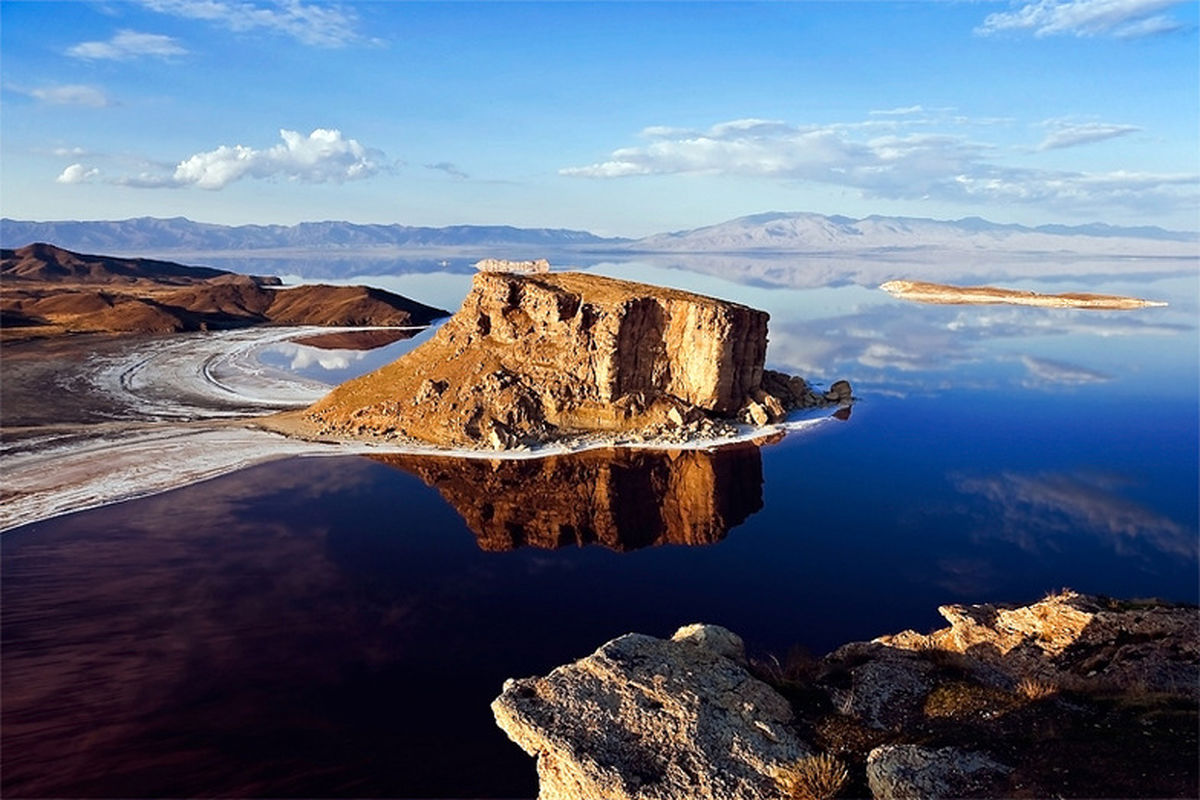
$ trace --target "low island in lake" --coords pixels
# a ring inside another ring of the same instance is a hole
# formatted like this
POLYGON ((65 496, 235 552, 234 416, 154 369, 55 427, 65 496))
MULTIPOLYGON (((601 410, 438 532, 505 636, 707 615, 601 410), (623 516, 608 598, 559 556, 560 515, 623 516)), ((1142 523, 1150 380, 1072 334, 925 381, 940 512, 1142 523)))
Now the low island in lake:
POLYGON ((895 280, 883 283, 879 288, 896 297, 923 303, 938 304, 1007 304, 1064 308, 1077 308, 1103 310, 1123 310, 1167 306, 1165 302, 1155 301, 1117 295, 1072 292, 1056 294, 1044 294, 1031 291, 985 286, 973 286, 965 287, 921 281, 895 280))

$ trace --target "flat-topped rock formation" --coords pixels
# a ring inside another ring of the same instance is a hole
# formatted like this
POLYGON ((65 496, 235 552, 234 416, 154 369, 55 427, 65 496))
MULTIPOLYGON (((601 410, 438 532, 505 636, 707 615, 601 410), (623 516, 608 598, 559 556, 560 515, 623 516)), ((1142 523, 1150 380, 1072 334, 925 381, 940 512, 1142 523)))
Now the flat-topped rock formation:
POLYGON ((951 285, 917 281, 895 280, 882 284, 880 288, 896 297, 929 304, 1006 304, 1066 308, 1077 308, 1103 310, 1128 310, 1140 308, 1167 306, 1165 302, 1148 300, 1124 296, 1087 293, 1042 294, 1030 291, 984 286, 959 287, 951 285))
POLYGON ((0 253, 0 273, 4 280, 0 293, 0 319, 7 335, 44 335, 69 332, 122 332, 163 333, 237 327, 260 324, 342 326, 422 326, 449 313, 382 290, 359 286, 303 285, 283 290, 278 278, 264 278, 145 259, 125 259, 77 254, 44 243, 0 253))
POLYGON ((622 552, 663 544, 698 546, 719 542, 734 527, 762 508, 762 465, 758 446, 748 445, 711 452, 692 450, 669 452, 647 450, 605 449, 543 458, 495 461, 434 456, 376 455, 375 460, 414 474, 439 491, 476 535, 481 550, 506 551, 525 546, 549 549, 595 544, 622 552))
POLYGON ((387 367, 343 384, 308 410, 307 419, 321 435, 405 437, 439 445, 503 448, 584 432, 681 429, 715 418, 741 417, 758 425, 783 418, 789 408, 849 399, 849 385, 837 385, 829 400, 812 392, 802 380, 764 371, 768 314, 745 306, 687 292, 579 273, 526 274, 479 272, 460 310, 426 343, 387 367))

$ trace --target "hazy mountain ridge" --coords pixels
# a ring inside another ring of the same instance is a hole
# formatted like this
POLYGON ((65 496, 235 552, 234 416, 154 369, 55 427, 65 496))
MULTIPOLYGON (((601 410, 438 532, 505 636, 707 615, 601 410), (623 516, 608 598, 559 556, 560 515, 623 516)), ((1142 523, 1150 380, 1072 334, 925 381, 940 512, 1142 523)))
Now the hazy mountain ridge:
POLYGON ((1052 223, 1035 227, 994 223, 975 216, 952 220, 872 215, 861 219, 802 212, 767 212, 693 229, 653 235, 639 239, 604 238, 582 230, 461 225, 440 228, 324 221, 285 225, 252 225, 228 226, 194 222, 180 217, 165 219, 146 217, 117 221, 45 221, 0 220, 0 246, 17 247, 38 240, 72 249, 114 253, 217 253, 225 251, 306 251, 314 253, 453 250, 484 252, 517 248, 523 252, 839 254, 878 255, 899 252, 937 251, 980 254, 1035 253, 1110 256, 1194 258, 1200 255, 1200 234, 1148 226, 1122 227, 1099 223, 1071 226, 1052 223))
POLYGON ((252 225, 230 226, 196 222, 181 217, 169 218, 142 217, 117 221, 28 221, 5 218, 0 221, 0 241, 6 247, 17 247, 36 241, 52 242, 62 247, 79 250, 146 252, 295 249, 473 247, 515 244, 554 247, 585 245, 621 244, 629 240, 602 238, 585 231, 561 229, 463 225, 438 228, 400 225, 363 224, 335 221, 307 222, 294 225, 252 225))
POLYGON ((861 219, 806 213, 773 212, 743 217, 702 228, 650 236, 629 244, 625 249, 647 252, 739 253, 752 252, 830 253, 884 251, 902 249, 934 249, 964 251, 1047 252, 1187 257, 1199 254, 1200 235, 1151 227, 1126 228, 1096 223, 1081 226, 1047 225, 1036 227, 994 223, 975 217, 946 221, 923 218, 872 216, 861 219))

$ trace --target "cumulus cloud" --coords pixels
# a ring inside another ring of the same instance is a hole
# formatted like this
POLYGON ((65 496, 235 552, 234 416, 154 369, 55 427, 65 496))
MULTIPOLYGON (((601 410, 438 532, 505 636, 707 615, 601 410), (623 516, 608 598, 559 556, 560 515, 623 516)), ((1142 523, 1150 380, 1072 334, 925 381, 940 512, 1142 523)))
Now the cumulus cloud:
POLYGON ((89 182, 100 174, 98 168, 89 168, 80 163, 73 163, 65 168, 56 179, 56 182, 64 184, 76 184, 89 182))
POLYGON ((69 56, 90 60, 127 60, 145 56, 165 58, 173 56, 185 55, 188 51, 172 37, 158 34, 144 33, 126 29, 120 31, 107 41, 87 41, 73 46, 66 51, 69 56))
MULTIPOLYGON (((1162 210, 1177 202, 1194 203, 1200 179, 1196 174, 1131 172, 1089 173, 1015 167, 999 163, 1006 152, 997 146, 973 140, 954 130, 872 132, 883 120, 855 124, 805 125, 758 119, 741 119, 717 124, 704 131, 658 126, 642 130, 646 145, 616 149, 606 161, 560 169, 560 175, 601 179, 666 174, 710 174, 761 177, 820 183, 860 190, 866 197, 890 199, 928 199, 966 203, 989 202, 1051 203, 1087 212, 1119 205, 1145 210, 1162 210)), ((1051 148, 1125 134, 1130 127, 1101 123, 1060 123, 1059 135, 1050 137, 1051 148)), ((970 124, 970 120, 953 119, 949 124, 970 124)))
POLYGON ((179 162, 170 175, 150 174, 121 178, 117 182, 123 185, 146 188, 195 186, 206 189, 220 189, 242 178, 277 178, 314 183, 338 183, 370 177, 381 169, 382 152, 365 147, 356 140, 344 138, 339 130, 317 128, 307 137, 295 131, 280 129, 281 143, 264 150, 242 145, 223 145, 213 150, 195 154, 179 162))
POLYGON ((76 84, 35 88, 27 91, 28 95, 42 102, 54 105, 73 105, 96 108, 106 107, 111 103, 104 91, 98 88, 86 85, 76 84))
POLYGON ((291 37, 304 44, 321 47, 340 47, 361 39, 356 29, 357 20, 353 13, 338 5, 306 3, 295 0, 285 0, 272 4, 223 0, 141 0, 144 6, 155 11, 179 17, 213 22, 236 32, 262 30, 291 37))
POLYGON ((1099 122, 1075 122, 1060 119, 1046 120, 1043 125, 1049 129, 1049 133, 1036 149, 1043 151, 1071 147, 1111 139, 1142 130, 1139 126, 1099 122))
POLYGON ((1160 13, 1187 0, 1044 0, 1022 3, 1012 11, 991 13, 975 31, 979 35, 990 35, 1006 31, 1031 32, 1036 36, 1073 35, 1078 37, 1101 36, 1112 36, 1120 38, 1137 38, 1171 32, 1183 28, 1182 22, 1160 13))
POLYGON ((469 175, 461 170, 454 164, 450 162, 439 162, 434 164, 427 164, 423 166, 428 169, 440 171, 458 179, 468 179, 469 175))

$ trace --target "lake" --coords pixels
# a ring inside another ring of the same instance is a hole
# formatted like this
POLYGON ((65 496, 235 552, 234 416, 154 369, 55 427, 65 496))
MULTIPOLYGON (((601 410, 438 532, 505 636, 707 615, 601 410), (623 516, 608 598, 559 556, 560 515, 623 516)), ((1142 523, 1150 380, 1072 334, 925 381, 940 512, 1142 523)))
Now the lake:
MULTIPOLYGON (((1133 265, 1070 281, 1071 263, 1039 281, 1018 270, 1003 285, 1047 291, 1086 290, 1168 300, 1168 308, 1110 312, 992 306, 929 306, 898 300, 843 275, 737 269, 717 263, 693 270, 646 262, 600 262, 595 272, 704 292, 770 311, 769 364, 825 385, 846 377, 859 399, 846 419, 830 418, 777 440, 706 453, 603 450, 514 463, 415 456, 292 457, 265 463, 168 492, 25 525, 1 537, 5 797, 532 797, 537 793, 533 763, 495 727, 488 707, 506 678, 544 673, 629 630, 663 636, 692 621, 724 624, 744 637, 752 654, 779 654, 796 645, 819 655, 847 641, 939 625, 936 607, 945 603, 1029 602, 1061 587, 1116 596, 1198 601, 1198 283, 1196 272, 1133 265)), ((427 332, 378 352, 280 343, 262 354, 264 362, 309 381, 337 382, 386 362, 429 336, 427 332)), ((354 278, 453 309, 466 290, 470 274, 413 272, 354 278)))

